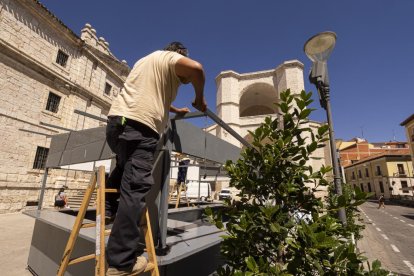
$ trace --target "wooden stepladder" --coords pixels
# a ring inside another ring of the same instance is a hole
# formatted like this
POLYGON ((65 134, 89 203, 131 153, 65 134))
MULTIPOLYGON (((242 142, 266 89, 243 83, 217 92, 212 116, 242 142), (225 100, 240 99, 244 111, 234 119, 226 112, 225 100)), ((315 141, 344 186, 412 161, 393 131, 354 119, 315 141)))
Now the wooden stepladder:
POLYGON ((173 196, 174 198, 174 194, 176 190, 177 192, 175 208, 178 208, 182 195, 181 197, 181 192, 183 191, 185 192, 184 195, 187 206, 190 207, 190 204, 186 194, 186 189, 185 184, 186 183, 182 182, 178 184, 176 183, 174 184, 172 189, 169 195, 169 201, 170 203, 173 196))
MULTIPOLYGON (((97 173, 94 173, 87 188, 80 208, 68 240, 57 274, 59 276, 64 276, 68 266, 85 261, 95 259, 95 276, 104 276, 106 271, 105 248, 105 235, 110 235, 110 230, 105 230, 105 193, 116 193, 120 191, 116 189, 105 189, 105 166, 99 166, 97 173), (96 227, 95 253, 72 259, 70 259, 72 253, 81 228, 87 228, 89 227, 96 227), (96 223, 83 223, 84 218, 95 187, 97 191, 96 212, 96 223)), ((143 230, 145 236, 146 250, 148 257, 148 264, 144 272, 150 272, 152 276, 159 276, 159 272, 152 234, 148 209, 145 209, 140 224, 143 230)))

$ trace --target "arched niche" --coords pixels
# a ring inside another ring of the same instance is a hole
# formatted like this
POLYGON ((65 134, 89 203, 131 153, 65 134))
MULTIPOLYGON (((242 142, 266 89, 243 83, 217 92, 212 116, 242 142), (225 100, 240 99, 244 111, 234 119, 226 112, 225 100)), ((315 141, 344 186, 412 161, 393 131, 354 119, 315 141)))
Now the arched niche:
POLYGON ((241 117, 262 115, 273 114, 277 113, 278 108, 275 104, 278 100, 277 93, 274 87, 268 84, 264 83, 256 83, 247 87, 242 91, 241 96, 239 102, 239 116, 241 117))

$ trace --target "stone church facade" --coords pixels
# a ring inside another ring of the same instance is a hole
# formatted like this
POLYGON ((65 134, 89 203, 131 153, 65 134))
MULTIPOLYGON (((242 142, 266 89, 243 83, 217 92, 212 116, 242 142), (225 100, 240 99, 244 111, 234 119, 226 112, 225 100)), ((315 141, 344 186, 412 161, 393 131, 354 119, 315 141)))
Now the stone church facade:
MULTIPOLYGON (((0 141, 0 213, 20 210, 29 205, 35 205, 38 200, 42 177, 50 143, 50 136, 66 131, 61 129, 78 130, 100 126, 98 121, 73 113, 77 109, 103 118, 108 113, 113 95, 119 92, 130 69, 126 63, 117 59, 110 51, 108 42, 103 38, 98 38, 94 29, 88 23, 81 31, 80 37, 67 27, 37 0, 0 0, 0 141)), ((68 195, 76 193, 87 185, 89 173, 63 170, 51 170, 47 179, 47 188, 45 196, 45 206, 50 206, 57 190, 63 186, 69 186, 68 195)))
MULTIPOLYGON (((289 89, 296 94, 304 90, 303 64, 295 59, 290 61, 286 61, 272 70, 261 71, 241 74, 234 71, 223 71, 216 77, 217 93, 216 105, 217 115, 243 137, 249 141, 250 139, 248 131, 253 131, 263 123, 265 118, 269 116, 275 119, 280 113, 279 108, 275 105, 279 100, 279 96, 282 91, 289 89)), ((316 170, 322 166, 331 164, 328 145, 323 148, 319 148, 314 152, 313 157, 308 163, 316 170)), ((241 148, 241 143, 219 126, 215 125, 206 128, 208 132, 241 148)), ((315 121, 310 121, 303 127, 308 127, 316 131, 322 124, 315 121)))

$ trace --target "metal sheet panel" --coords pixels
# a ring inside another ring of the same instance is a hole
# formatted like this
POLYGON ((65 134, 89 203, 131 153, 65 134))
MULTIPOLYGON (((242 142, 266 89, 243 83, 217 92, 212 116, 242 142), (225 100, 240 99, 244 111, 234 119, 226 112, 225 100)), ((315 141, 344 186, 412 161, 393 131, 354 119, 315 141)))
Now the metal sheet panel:
POLYGON ((77 131, 64 134, 60 134, 52 137, 50 149, 46 167, 59 167, 65 165, 75 164, 109 159, 113 157, 114 155, 105 141, 105 127, 100 127, 98 128, 89 129, 81 131, 77 131))
POLYGON ((63 152, 63 151, 52 153, 49 150, 48 158, 47 156, 46 168, 54 168, 59 167, 59 165, 63 152))
POLYGON ((52 136, 51 143, 49 150, 48 159, 47 157, 46 167, 50 168, 51 167, 58 167, 62 154, 66 147, 69 137, 69 133, 64 133, 66 134, 60 134, 52 136))
MULTIPOLYGON (((223 261, 220 256, 219 251, 219 246, 223 232, 219 230, 214 226, 202 225, 197 226, 197 222, 184 223, 183 221, 177 222, 172 221, 168 224, 192 225, 193 226, 183 230, 181 234, 168 237, 167 244, 171 246, 171 250, 164 256, 157 256, 161 276, 193 275, 195 270, 199 276, 207 276, 213 273, 217 267, 223 265, 223 261)), ((47 211, 28 211, 25 213, 36 218, 28 260, 28 267, 35 275, 50 276, 55 275, 76 217, 65 213, 46 210, 47 211)), ((71 257, 78 257, 89 254, 94 253, 95 248, 94 244, 95 240, 95 227, 87 228, 81 230, 71 257)), ((94 275, 94 260, 90 260, 85 262, 69 266, 65 275, 94 275)), ((186 212, 194 212, 200 215, 203 209, 195 207, 191 208, 187 208, 186 212)), ((175 218, 179 218, 179 210, 175 210, 176 214, 175 218)), ((187 215, 187 217, 194 217, 194 215, 187 215)), ((84 222, 92 222, 88 220, 84 222)))
MULTIPOLYGON (((60 166, 74 164, 83 163, 93 161, 103 160, 101 154, 103 150, 106 143, 105 139, 100 139, 102 140, 92 142, 64 151, 62 158, 59 164, 60 166)), ((69 143, 71 140, 69 138, 69 143)))
POLYGON ((101 160, 110 159, 115 157, 115 156, 114 152, 113 154, 107 143, 105 143, 104 150, 103 148, 101 156, 100 158, 101 160))
MULTIPOLYGON (((36 219, 34 227, 28 260, 28 268, 36 274, 33 275, 51 276, 56 274, 73 224, 76 217, 67 215, 57 212, 48 211, 46 214, 38 213, 39 218, 36 219)), ((71 257, 74 258, 94 253, 95 249, 94 239, 87 238, 82 234, 93 235, 94 228, 80 230, 81 234, 77 240, 71 257)), ((69 266, 65 275, 71 276, 84 275, 94 275, 94 260, 90 260, 85 262, 69 266)))
MULTIPOLYGON (((108 159, 112 157, 112 154, 105 142, 105 127, 90 129, 53 136, 46 166, 53 167, 108 159)), ((166 132, 173 144, 172 149, 175 151, 198 157, 205 158, 214 162, 223 163, 227 160, 231 160, 235 161, 239 158, 240 150, 241 149, 211 134, 205 132, 201 129, 187 122, 181 120, 177 121, 171 120, 171 130, 166 132)))
POLYGON ((71 149, 86 145, 92 143, 104 140, 106 135, 105 132, 106 127, 99 127, 97 128, 93 128, 80 131, 77 131, 71 132, 70 138, 67 145, 66 149, 71 149))
POLYGON ((201 129, 189 123, 182 120, 177 121, 171 120, 171 127, 173 150, 177 152, 181 152, 193 156, 201 157, 219 163, 224 163, 228 160, 232 160, 234 161, 238 159, 240 154, 240 148, 237 147, 211 134, 207 133, 201 129))
POLYGON ((210 167, 205 167, 201 166, 200 169, 200 176, 203 177, 205 176, 203 175, 210 176, 226 176, 228 175, 225 169, 224 168, 210 167))

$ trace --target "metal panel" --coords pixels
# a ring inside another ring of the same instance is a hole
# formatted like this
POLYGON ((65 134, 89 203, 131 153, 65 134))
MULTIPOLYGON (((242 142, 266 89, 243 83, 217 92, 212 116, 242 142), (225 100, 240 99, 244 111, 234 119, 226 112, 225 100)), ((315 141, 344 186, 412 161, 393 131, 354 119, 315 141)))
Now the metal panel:
POLYGON ((173 120, 171 122, 171 127, 173 150, 177 152, 181 152, 193 156, 201 157, 218 163, 224 163, 228 160, 232 160, 234 161, 238 159, 240 154, 240 148, 237 147, 211 134, 205 132, 201 129, 189 123, 182 120, 177 121, 173 120))
POLYGON ((106 135, 105 131, 106 127, 99 127, 97 128, 93 128, 80 131, 71 132, 71 136, 67 146, 67 149, 71 149, 84 145, 94 142, 100 141, 104 140, 106 135))
POLYGON ((199 111, 187 113, 183 115, 177 115, 171 120, 179 120, 191 118, 195 118, 205 116, 207 116, 215 122, 215 123, 223 128, 230 134, 235 138, 242 144, 247 147, 251 147, 251 144, 248 142, 242 137, 234 130, 217 116, 217 115, 207 108, 205 112, 204 113, 199 111))
POLYGON ((71 132, 66 134, 60 134, 52 137, 51 142, 48 159, 45 167, 59 167, 65 165, 75 164, 109 159, 113 157, 114 155, 105 141, 105 127, 98 127, 100 128, 87 129, 87 130, 71 132))
MULTIPOLYGON (((73 224, 76 217, 62 214, 58 212, 49 212, 45 214, 38 213, 39 218, 36 219, 34 227, 28 261, 28 268, 36 274, 33 275, 51 276, 56 274, 61 259, 73 224)), ((93 253, 95 249, 94 239, 86 238, 81 234, 77 240, 76 245, 72 254, 73 258, 93 253)), ((90 260, 85 262, 69 266, 65 275, 94 275, 94 260, 90 260)), ((84 234, 93 235, 94 228, 80 230, 84 234)))
MULTIPOLYGON (((96 141, 86 144, 81 145, 72 149, 65 151, 59 164, 60 166, 88 162, 93 161, 104 160, 101 155, 102 152, 106 143, 104 139, 99 140, 101 141, 96 141)), ((70 143, 72 139, 69 139, 70 143)))
POLYGON ((105 143, 105 145, 102 151, 100 159, 102 160, 114 158, 115 156, 114 152, 113 154, 107 143, 105 143))
POLYGON ((67 144, 69 137, 69 133, 64 133, 66 134, 60 134, 52 136, 51 143, 47 160, 46 165, 47 168, 54 167, 58 167, 63 151, 64 151, 67 144))
MULTIPOLYGON (((109 148, 105 142, 105 127, 98 127, 100 128, 89 129, 81 131, 72 132, 69 134, 61 134, 53 136, 46 165, 48 167, 53 167, 109 159, 113 156, 109 148)), ((205 132, 201 129, 185 121, 180 120, 178 121, 171 121, 171 129, 166 132, 169 137, 172 141, 174 151, 181 152, 189 155, 204 158, 219 163, 223 163, 227 160, 231 160, 235 161, 239 158, 240 150, 241 149, 211 134, 205 132)))
POLYGON ((47 156, 46 168, 54 168, 59 167, 59 163, 61 159, 63 152, 63 151, 52 153, 49 150, 48 158, 47 156))
POLYGON ((200 166, 200 175, 202 176, 206 175, 207 176, 226 176, 228 175, 225 169, 224 168, 214 167, 206 167, 200 166))
MULTIPOLYGON (((168 237, 167 244, 171 246, 171 250, 164 256, 157 256, 161 276, 193 275, 195 270, 199 276, 207 276, 214 272, 216 268, 222 265, 223 261, 220 257, 219 250, 220 236, 224 234, 214 226, 202 224, 198 225, 201 222, 193 221, 187 223, 180 221, 170 221, 169 224, 173 226, 191 225, 191 227, 186 228, 181 227, 182 233, 168 237)), ((25 213, 36 218, 28 260, 28 267, 35 275, 50 276, 55 275, 76 217, 74 212, 72 215, 60 212, 45 210, 43 211, 26 211, 25 213)), ((94 227, 81 230, 71 257, 78 257, 84 255, 94 253, 95 229, 94 227)), ((66 275, 94 275, 94 260, 84 262, 69 266, 66 275)), ((198 219, 205 208, 192 207, 184 209, 187 219, 193 218, 198 219)), ((175 218, 180 218, 179 210, 174 210, 175 218)), ((91 222, 87 220, 84 222, 91 222)))

